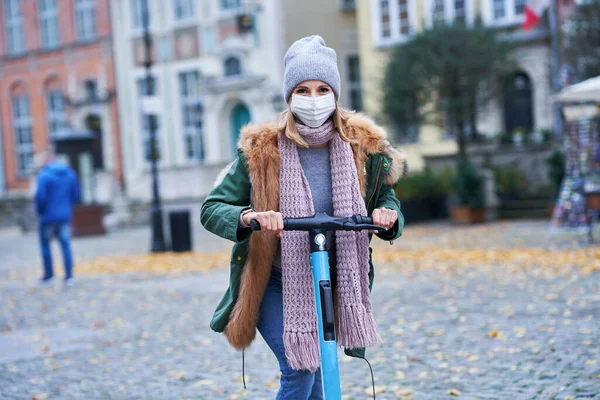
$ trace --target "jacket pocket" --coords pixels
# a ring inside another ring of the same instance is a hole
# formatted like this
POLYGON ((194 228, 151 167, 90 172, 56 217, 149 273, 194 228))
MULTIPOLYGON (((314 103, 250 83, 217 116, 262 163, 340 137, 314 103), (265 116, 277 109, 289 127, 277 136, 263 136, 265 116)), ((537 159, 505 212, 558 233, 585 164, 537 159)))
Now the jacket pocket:
POLYGON ((243 265, 244 264, 248 254, 248 242, 239 242, 234 244, 231 253, 231 264, 239 264, 243 265))

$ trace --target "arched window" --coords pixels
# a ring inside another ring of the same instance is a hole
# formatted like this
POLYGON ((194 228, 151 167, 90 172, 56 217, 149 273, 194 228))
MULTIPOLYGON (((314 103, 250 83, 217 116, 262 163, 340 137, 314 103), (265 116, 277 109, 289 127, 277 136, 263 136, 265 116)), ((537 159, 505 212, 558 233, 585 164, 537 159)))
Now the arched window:
POLYGON ((33 157, 32 121, 30 111, 30 99, 26 88, 23 84, 17 83, 10 88, 11 103, 12 125, 14 138, 17 169, 18 176, 25 179, 30 174, 33 157))
POLYGON ((504 85, 504 119, 506 132, 511 133, 518 128, 523 129, 527 132, 531 132, 534 126, 532 92, 532 85, 529 76, 524 72, 518 72, 508 77, 504 85))
POLYGON ((225 74, 226 77, 235 76, 241 75, 241 63, 239 59, 239 58, 233 56, 226 58, 224 62, 225 74))
POLYGON ((249 110, 244 103, 239 103, 232 108, 230 115, 230 131, 232 147, 232 151, 234 155, 236 154, 237 144, 239 139, 240 133, 242 128, 251 121, 251 115, 249 110))

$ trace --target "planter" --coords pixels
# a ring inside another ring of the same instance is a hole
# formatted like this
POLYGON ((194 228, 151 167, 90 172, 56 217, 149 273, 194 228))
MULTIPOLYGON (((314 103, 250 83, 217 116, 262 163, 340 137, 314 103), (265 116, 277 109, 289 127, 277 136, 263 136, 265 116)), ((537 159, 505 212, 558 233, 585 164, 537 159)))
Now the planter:
POLYGON ((74 237, 84 236, 105 235, 106 231, 103 225, 103 207, 100 205, 75 205, 73 209, 72 229, 74 237))
POLYGON ((548 214, 549 218, 552 218, 554 213, 555 205, 556 204, 552 203, 548 205, 548 214))
POLYGON ((467 206, 454 206, 452 209, 452 221, 456 224, 467 224, 480 223, 485 221, 485 208, 472 209, 467 206))
POLYGON ((426 199, 426 200, 432 219, 445 219, 449 218, 448 202, 446 196, 439 196, 437 197, 431 197, 426 199))
POLYGON ((401 210, 403 215, 405 219, 405 224, 427 221, 433 218, 432 217, 429 205, 426 199, 420 199, 415 198, 411 199, 401 200, 401 210))

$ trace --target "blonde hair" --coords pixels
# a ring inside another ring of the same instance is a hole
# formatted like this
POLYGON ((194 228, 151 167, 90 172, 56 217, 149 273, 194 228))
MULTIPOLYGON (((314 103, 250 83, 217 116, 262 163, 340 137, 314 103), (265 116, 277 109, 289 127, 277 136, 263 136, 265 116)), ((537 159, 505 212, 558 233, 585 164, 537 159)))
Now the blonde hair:
MULTIPOLYGON (((285 132, 285 135, 299 146, 304 147, 310 147, 301 136, 296 129, 296 121, 294 116, 290 109, 291 99, 287 109, 280 114, 280 118, 279 129, 281 132, 285 132)), ((342 140, 349 143, 355 143, 356 141, 348 137, 345 132, 345 127, 348 120, 354 112, 341 107, 336 103, 336 107, 332 117, 334 128, 338 133, 342 140)))

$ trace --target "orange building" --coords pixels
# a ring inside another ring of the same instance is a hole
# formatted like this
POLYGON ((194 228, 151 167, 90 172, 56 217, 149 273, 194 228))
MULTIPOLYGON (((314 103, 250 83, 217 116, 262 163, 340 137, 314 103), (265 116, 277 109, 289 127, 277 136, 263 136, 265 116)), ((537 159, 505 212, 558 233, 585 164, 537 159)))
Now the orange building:
POLYGON ((109 202, 123 184, 111 35, 109 0, 0 0, 0 124, 2 156, 5 189, 9 194, 27 190, 32 174, 33 155, 53 147, 78 173, 86 202, 109 202))

